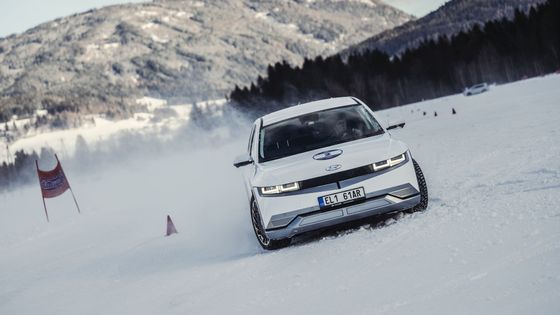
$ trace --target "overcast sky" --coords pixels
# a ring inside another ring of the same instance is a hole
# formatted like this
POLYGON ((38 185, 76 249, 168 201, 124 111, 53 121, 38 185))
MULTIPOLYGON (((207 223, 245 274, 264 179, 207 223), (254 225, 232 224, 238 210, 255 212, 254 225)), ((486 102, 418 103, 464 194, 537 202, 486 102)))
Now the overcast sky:
POLYGON ((0 37, 4 37, 13 33, 20 33, 39 24, 72 14, 86 11, 93 8, 97 8, 113 4, 137 2, 152 2, 144 0, 0 0, 0 37))
POLYGON ((418 17, 421 17, 437 9, 442 5, 449 0, 384 0, 384 2, 400 9, 410 14, 412 14, 418 17))
MULTIPOLYGON (((82 12, 91 9, 113 4, 136 2, 151 2, 144 0, 0 0, 0 37, 4 37, 13 33, 20 33, 41 23, 72 14, 82 12)), ((418 17, 422 16, 436 9, 447 0, 385 0, 385 2, 414 15, 418 17)))

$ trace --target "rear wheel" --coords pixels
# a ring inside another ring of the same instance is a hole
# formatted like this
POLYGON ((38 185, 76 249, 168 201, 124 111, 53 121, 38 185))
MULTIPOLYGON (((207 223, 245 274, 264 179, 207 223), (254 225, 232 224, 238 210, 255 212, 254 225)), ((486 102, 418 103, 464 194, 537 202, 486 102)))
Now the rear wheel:
POLYGON ((256 200, 253 198, 251 201, 251 217, 253 229, 255 233, 257 239, 262 248, 268 250, 272 250, 279 249, 285 247, 289 245, 292 239, 286 238, 288 239, 275 240, 269 239, 264 230, 261 219, 260 214, 256 200))
POLYGON ((428 193, 427 184, 421 169, 417 162, 413 159, 412 160, 420 192, 420 201, 417 205, 410 209, 409 210, 408 212, 412 213, 413 212, 423 211, 427 209, 428 203, 428 193))

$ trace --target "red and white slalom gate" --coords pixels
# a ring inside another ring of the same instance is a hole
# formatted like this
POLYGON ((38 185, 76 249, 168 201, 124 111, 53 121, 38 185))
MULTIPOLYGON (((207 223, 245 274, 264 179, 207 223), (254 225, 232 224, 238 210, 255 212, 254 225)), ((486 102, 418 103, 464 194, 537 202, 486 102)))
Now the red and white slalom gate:
POLYGON ((80 210, 74 194, 72 190, 58 158, 55 153, 55 157, 57 161, 57 165, 53 170, 47 171, 43 171, 39 169, 38 161, 36 159, 36 165, 40 187, 41 189, 43 203, 46 216, 47 222, 49 222, 49 218, 45 200, 45 198, 53 198, 59 196, 65 192, 66 190, 70 190, 79 214, 80 210))

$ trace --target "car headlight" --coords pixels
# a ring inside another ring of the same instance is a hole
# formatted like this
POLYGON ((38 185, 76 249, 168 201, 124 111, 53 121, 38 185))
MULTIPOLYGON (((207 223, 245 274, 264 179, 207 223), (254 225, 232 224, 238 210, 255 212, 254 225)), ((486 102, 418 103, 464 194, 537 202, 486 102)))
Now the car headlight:
POLYGON ((386 160, 380 161, 373 164, 372 163, 373 169, 374 171, 378 171, 391 167, 395 166, 402 163, 406 160, 406 152, 386 160))
POLYGON ((290 183, 281 185, 262 187, 259 188, 261 194, 266 195, 270 195, 282 193, 287 192, 296 191, 300 189, 300 187, 299 182, 292 182, 294 183, 290 183))

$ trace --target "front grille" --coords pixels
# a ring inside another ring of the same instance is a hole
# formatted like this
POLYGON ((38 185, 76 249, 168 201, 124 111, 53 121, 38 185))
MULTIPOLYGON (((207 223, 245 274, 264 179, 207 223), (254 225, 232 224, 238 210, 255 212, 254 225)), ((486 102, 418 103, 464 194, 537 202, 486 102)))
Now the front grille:
POLYGON ((357 177, 371 174, 380 175, 406 164, 409 160, 408 154, 405 154, 405 160, 401 163, 392 167, 388 167, 381 170, 374 171, 373 164, 370 164, 363 166, 336 173, 300 181, 300 191, 311 188, 335 183, 340 186, 340 182, 357 177))
POLYGON ((365 175, 370 174, 374 172, 372 165, 363 166, 332 174, 327 175, 304 180, 300 182, 300 186, 302 190, 305 189, 325 185, 338 182, 352 178, 365 175))

